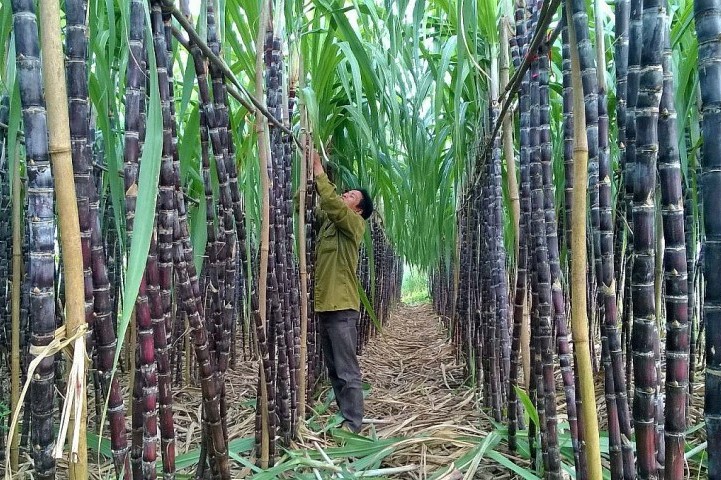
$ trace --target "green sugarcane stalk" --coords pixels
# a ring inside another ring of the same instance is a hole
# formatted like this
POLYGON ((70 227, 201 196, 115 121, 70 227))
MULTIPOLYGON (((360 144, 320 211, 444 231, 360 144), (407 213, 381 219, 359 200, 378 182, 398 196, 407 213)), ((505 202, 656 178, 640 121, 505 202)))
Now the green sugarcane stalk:
MULTIPOLYGON (((568 21, 570 55, 571 59, 571 76, 573 92, 574 122, 574 171, 572 220, 572 248, 573 260, 571 264, 571 311, 572 332, 575 350, 582 403, 581 415, 584 427, 585 455, 588 478, 598 479, 602 476, 598 423, 590 355, 586 302, 586 204, 587 172, 588 151, 583 93, 583 86, 580 69, 579 50, 575 30, 575 22, 568 21)), ((571 4, 567 1, 566 8, 567 19, 573 18, 571 4)))
MULTIPOLYGON (((59 220, 65 287, 65 316, 67 335, 71 336, 85 325, 85 295, 83 271, 83 261, 75 186, 73 175, 68 108, 68 99, 65 82, 56 80, 65 78, 64 56, 60 32, 60 11, 59 0, 49 0, 41 3, 40 12, 43 33, 42 37, 44 82, 47 103, 51 106, 48 110, 48 143, 54 177, 57 184, 56 197, 58 202, 59 220)), ((78 451, 73 453, 69 466, 69 476, 73 479, 87 479, 87 456, 86 429, 87 397, 82 395, 73 401, 81 402, 81 411, 79 417, 73 416, 69 431, 73 432, 73 424, 78 431, 78 451)), ((82 375, 85 376, 87 367, 83 359, 82 375)), ((77 349, 81 344, 76 342, 77 349)))

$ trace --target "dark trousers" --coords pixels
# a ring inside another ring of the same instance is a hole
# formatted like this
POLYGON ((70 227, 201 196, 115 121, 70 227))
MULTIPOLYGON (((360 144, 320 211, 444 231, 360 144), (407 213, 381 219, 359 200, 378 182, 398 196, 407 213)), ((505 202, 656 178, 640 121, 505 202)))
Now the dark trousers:
POLYGON ((330 379, 341 414, 346 420, 352 431, 356 432, 360 431, 363 417, 363 398, 360 368, 356 354, 357 338, 357 330, 356 323, 359 313, 354 310, 340 310, 342 311, 319 312, 319 327, 322 347, 330 379))

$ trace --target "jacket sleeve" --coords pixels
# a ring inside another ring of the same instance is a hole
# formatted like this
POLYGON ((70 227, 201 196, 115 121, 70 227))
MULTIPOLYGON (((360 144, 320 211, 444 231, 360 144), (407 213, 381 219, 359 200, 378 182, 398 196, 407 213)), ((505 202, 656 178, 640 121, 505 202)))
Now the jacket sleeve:
POLYGON ((336 228, 349 237, 359 241, 365 230, 365 222, 362 217, 353 211, 346 205, 335 191, 335 187, 329 180, 326 174, 324 173, 316 177, 316 189, 320 197, 320 208, 336 226, 336 228))

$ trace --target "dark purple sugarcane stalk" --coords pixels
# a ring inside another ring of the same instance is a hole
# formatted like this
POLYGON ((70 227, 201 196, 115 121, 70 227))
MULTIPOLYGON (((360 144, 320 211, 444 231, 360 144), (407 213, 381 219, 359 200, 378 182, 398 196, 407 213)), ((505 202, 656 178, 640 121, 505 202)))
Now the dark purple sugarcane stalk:
POLYGON ((555 209, 555 188, 553 180, 552 149, 550 130, 550 106, 548 92, 548 76, 549 62, 547 49, 551 46, 545 44, 539 53, 540 95, 540 134, 541 164, 543 184, 543 202, 546 237, 547 252, 550 274, 552 310, 554 318, 554 325, 556 336, 556 341, 567 408, 567 413, 577 475, 581 477, 580 448, 580 443, 578 439, 578 432, 577 413, 575 399, 575 383, 572 354, 568 339, 566 312, 566 301, 563 290, 563 277, 560 263, 558 231, 555 209))
MULTIPOLYGON (((245 275, 247 268, 246 240, 244 211, 237 181, 237 174, 229 115, 227 90, 222 72, 215 64, 211 63, 209 68, 212 84, 214 113, 221 150, 219 152, 214 141, 214 147, 219 183, 223 192, 221 196, 221 203, 223 210, 223 223, 225 240, 224 251, 224 283, 223 288, 220 329, 222 333, 219 356, 219 381, 223 380, 229 361, 231 349, 230 339, 234 330, 235 316, 237 310, 236 285, 245 275), (241 257, 241 272, 236 267, 236 245, 241 257), (222 153, 222 166, 218 162, 221 158, 222 153)), ((208 44, 213 53, 220 57, 221 53, 212 1, 207 7, 208 31, 208 44)), ((225 419, 227 408, 224 395, 221 399, 222 414, 225 419)))
MULTIPOLYGON (((501 162, 501 150, 500 135, 494 138, 494 147, 492 153, 492 160, 490 164, 491 184, 490 191, 493 197, 492 223, 493 245, 495 251, 493 255, 492 288, 496 306, 494 319, 497 334, 500 340, 499 377, 499 400, 504 404, 508 394, 508 378, 510 370, 510 347, 508 303, 509 297, 508 276, 506 272, 506 261, 507 257, 503 237, 503 204, 501 162)), ((494 124, 499 114, 497 101, 493 105, 493 111, 491 117, 491 124, 494 124)), ((499 404, 499 411, 503 408, 499 404)))
MULTIPOLYGON (((563 129, 564 187, 564 200, 563 221, 558 223, 563 224, 563 244, 566 250, 566 264, 564 268, 567 272, 570 268, 571 254, 571 216, 573 181, 573 123, 571 65, 568 26, 568 22, 564 21, 561 33, 562 43, 562 79, 563 89, 562 93, 563 113, 562 125, 563 129)), ((565 10, 565 6, 560 7, 565 10)))
MULTIPOLYGON (((148 296, 155 286, 147 281, 148 266, 157 268, 154 248, 155 244, 152 238, 145 272, 141 280, 135 307, 135 316, 137 339, 136 366, 133 389, 133 407, 132 430, 131 465, 134 477, 155 478, 157 422, 156 412, 157 404, 157 379, 152 324, 152 315, 148 296)), ((138 189, 139 160, 145 133, 145 49, 144 45, 145 11, 143 4, 139 1, 132 1, 131 8, 130 46, 132 59, 127 66, 124 171, 126 218, 126 224, 128 243, 132 244, 132 238, 138 189)))
MULTIPOLYGON (((208 86, 206 65, 200 54, 199 48, 194 44, 190 48, 194 61, 199 90, 199 96, 201 103, 201 147, 203 179, 206 201, 206 215, 208 242, 208 257, 207 268, 209 273, 207 279, 211 287, 211 308, 214 312, 217 320, 219 314, 223 314, 220 303, 219 289, 222 275, 224 279, 224 272, 219 259, 223 245, 216 240, 216 235, 220 234, 215 225, 215 204, 213 196, 210 167, 210 157, 208 147, 208 138, 212 140, 214 157, 217 165, 222 162, 221 169, 224 165, 220 137, 215 121, 215 113, 210 97, 208 86)), ((218 344, 216 335, 210 354, 213 365, 218 365, 217 369, 220 369, 220 356, 218 350, 224 351, 224 347, 218 344)), ((221 188, 220 192, 227 206, 230 197, 226 188, 221 188)), ((217 377, 218 387, 222 391, 224 381, 217 377)), ((217 223, 223 223, 228 219, 226 214, 223 219, 217 223)), ((222 407, 223 402, 221 393, 221 418, 223 418, 222 407)), ((223 325, 214 325, 215 330, 223 325)), ((210 327, 212 322, 207 322, 210 327)), ((209 336, 210 341, 214 336, 209 336)), ((227 360, 226 355, 223 360, 227 360)))
MULTIPOLYGON (((491 213, 493 209, 490 188, 482 188, 489 178, 490 159, 488 156, 483 165, 482 180, 472 191, 471 195, 474 199, 474 213, 476 214, 473 245, 474 264, 476 267, 472 274, 475 284, 472 288, 474 306, 473 311, 481 311, 481 316, 474 315, 473 329, 471 334, 477 349, 473 352, 477 364, 482 365, 484 385, 483 390, 487 405, 491 410, 495 420, 501 421, 499 383, 497 374, 498 358, 495 347, 496 343, 495 306, 491 285, 493 248, 492 243, 492 222, 491 213)), ((477 367, 476 374, 480 379, 480 371, 477 367)), ((476 161, 482 161, 479 157, 476 161)))
POLYGON ((658 340, 654 282, 655 248, 655 199, 657 157, 659 106, 663 85, 663 74, 662 63, 664 14, 659 0, 644 0, 643 5, 643 37, 639 75, 639 86, 636 107, 636 152, 633 213, 635 259, 632 272, 633 318, 632 342, 633 350, 633 367, 635 384, 633 413, 638 455, 638 478, 658 478, 656 452, 658 448, 656 436, 656 407, 658 392, 658 382, 655 356, 658 340))
MULTIPOLYGON (((212 63, 208 66, 213 88, 213 97, 216 120, 224 149, 223 151, 229 191, 232 203, 232 211, 235 222, 237 249, 240 259, 241 268, 236 268, 234 273, 229 268, 226 274, 232 277, 238 276, 237 281, 239 286, 245 284, 249 288, 248 279, 245 278, 248 271, 249 256, 246 245, 247 239, 245 224, 245 213, 238 183, 238 173, 235 158, 235 150, 229 113, 227 88, 224 82, 224 77, 222 72, 216 64, 212 63)), ((212 4, 208 4, 208 44, 212 52, 219 57, 222 56, 215 23, 215 16, 212 4)), ((227 298, 235 297, 235 282, 228 282, 227 287, 227 298)), ((231 302, 233 311, 242 311, 235 303, 231 302)), ((241 293, 241 298, 249 295, 249 290, 241 293)), ((229 244, 228 250, 234 246, 229 244)), ((232 259, 232 255, 228 259, 228 263, 232 259)))
POLYGON ((633 254, 634 244, 633 238, 634 230, 632 209, 634 185, 636 172, 635 168, 636 160, 636 106, 639 90, 639 74, 641 58, 641 48, 643 41, 643 33, 641 21, 641 14, 643 7, 643 0, 630 0, 629 27, 629 45, 627 82, 626 127, 625 131, 626 141, 625 163, 623 173, 626 210, 626 220, 628 224, 626 259, 622 261, 624 265, 623 272, 619 272, 619 278, 624 275, 623 284, 624 291, 623 300, 624 304, 622 322, 623 335, 625 339, 624 345, 627 364, 627 384, 630 389, 632 372, 631 335, 633 292, 631 285, 631 278, 634 258, 633 254))
MULTIPOLYGON (((316 380, 318 376, 320 361, 322 357, 318 356, 316 339, 317 331, 317 317, 314 312, 314 276, 308 274, 307 291, 302 293, 308 297, 307 326, 308 330, 307 334, 308 348, 306 395, 307 399, 313 398, 316 380)), ((306 181, 305 212, 299 212, 300 215, 305 215, 306 264, 307 272, 312 272, 315 264, 315 234, 317 230, 317 222, 314 216, 316 197, 314 193, 313 181, 306 172, 302 172, 300 181, 306 181)), ((310 149, 310 135, 306 136, 305 152, 310 149)), ((300 414, 305 415, 306 411, 300 414)))
MULTIPOLYGON (((292 171, 293 145, 290 135, 282 133, 284 151, 283 162, 285 183, 284 188, 284 200, 286 259, 286 277, 288 283, 286 293, 289 297, 288 303, 289 313, 286 317, 287 326, 286 331, 286 343, 288 352, 290 375, 291 399, 291 436, 294 436, 297 429, 298 417, 298 399, 297 382, 299 370, 300 354, 300 277, 299 266, 296 261, 293 252, 295 240, 293 221, 292 188, 292 171)), ((295 101, 295 86, 291 77, 288 87, 287 112, 284 108, 283 122, 286 127, 290 130, 295 101)))
MULTIPOLYGON (((29 245, 25 251, 29 251, 29 316, 30 348, 28 362, 35 358, 37 349, 41 349, 53 340, 55 328, 54 259, 54 246, 55 221, 53 195, 54 186, 48 152, 47 123, 43 90, 37 20, 33 0, 13 0, 11 4, 13 13, 13 25, 16 53, 17 80, 19 85, 25 140, 27 175, 27 203, 26 223, 29 231, 29 245)), ((31 419, 30 439, 36 478, 51 479, 55 477, 55 460, 52 455, 54 436, 53 424, 54 384, 54 356, 49 356, 40 361, 31 381, 29 398, 34 400, 30 403, 31 419)))
POLYGON ((701 95, 701 112, 703 116, 701 157, 702 201, 707 210, 704 220, 705 239, 702 244, 703 254, 703 272, 706 282, 704 292, 703 321, 706 331, 706 359, 704 412, 708 445, 708 473, 711 480, 721 479, 721 217, 713 212, 712 207, 721 203, 721 157, 719 139, 721 135, 721 72, 719 58, 721 31, 721 3, 717 0, 694 0, 694 10, 699 49, 699 80, 701 95))
MULTIPOLYGON (((229 164, 232 168, 236 164, 229 160, 228 134, 229 120, 227 105, 227 96, 222 74, 217 74, 215 65, 211 64, 210 68, 212 85, 214 114, 212 119, 208 117, 214 127, 209 130, 216 162, 216 168, 220 190, 220 205, 223 211, 222 224, 225 242, 218 260, 219 274, 224 279, 219 287, 219 298, 221 302, 218 306, 220 311, 220 319, 218 333, 220 341, 218 347, 218 379, 224 391, 224 376, 229 363, 230 353, 230 338, 234 322, 236 273, 234 256, 236 241, 236 233, 233 215, 233 196, 228 174, 226 170, 229 164)), ((209 1, 207 9, 209 45, 216 55, 220 52, 213 5, 209 1)), ((224 396, 221 396, 221 407, 224 418, 226 410, 224 396)))
MULTIPOLYGON (((87 47, 86 2, 82 0, 66 1, 66 70, 69 122, 74 179, 76 191, 83 269, 85 297, 85 321, 88 326, 88 330, 86 347, 96 369, 98 364, 95 349, 95 318, 93 310, 93 283, 91 263, 91 230, 94 225, 91 217, 90 204, 90 195, 97 196, 93 178, 92 160, 89 142, 89 125, 90 121, 86 65, 87 65, 87 47)), ((103 396, 99 388, 96 391, 96 404, 103 396)), ((93 372, 94 383, 97 383, 97 375, 93 372)), ((99 423, 100 417, 96 416, 99 423)))
POLYGON ((664 20, 664 49, 662 62, 663 70, 663 91, 659 105, 658 136, 659 143, 658 164, 664 239, 664 277, 666 310, 666 362, 664 438, 665 448, 665 473, 667 478, 682 478, 685 474, 684 448, 687 425, 687 409, 689 389, 689 315, 687 263, 685 239, 682 179, 678 148, 678 135, 674 102, 674 86, 672 53, 670 38, 670 18, 667 11, 664 20))
POLYGON ((213 478, 230 479, 227 444, 221 421, 220 406, 220 393, 216 381, 215 370, 208 347, 208 334, 204 324, 204 313, 195 266, 192 261, 193 257, 192 247, 190 247, 188 225, 181 220, 186 219, 185 202, 178 202, 176 196, 176 203, 178 207, 177 224, 174 230, 174 257, 176 261, 175 275, 178 294, 178 300, 188 317, 190 328, 190 336, 192 341, 201 384, 201 390, 203 398, 203 411, 208 428, 207 433, 209 437, 207 443, 213 469, 213 478))
MULTIPOLYGON (((629 440, 631 436, 630 422, 620 335, 618 329, 618 316, 615 277, 612 183, 612 176, 609 147, 609 121, 607 107, 605 81, 605 64, 599 59, 598 72, 598 83, 599 197, 599 245, 600 267, 596 272, 602 318, 601 326, 602 340, 602 360, 604 364, 604 382, 609 434, 609 453, 612 476, 616 478, 635 478, 635 471, 633 450, 629 440)), ((598 48, 603 48, 603 44, 599 42, 598 48)))
MULTIPOLYGON (((541 130, 541 155, 544 195, 544 203, 547 245, 551 279, 552 298, 556 344, 564 389, 569 427, 574 455, 574 461, 577 477, 582 478, 581 461, 577 410, 576 406, 575 381, 573 355, 569 342, 566 313, 566 300, 563 289, 564 280, 560 263, 558 229, 555 210, 555 186, 553 182, 553 174, 549 123, 544 121, 541 130)), ((548 106, 544 102, 541 112, 544 119, 549 115, 548 106)))
POLYGON ((696 266, 697 258, 697 250, 698 226, 695 211, 693 190, 695 185, 697 185, 697 179, 695 168, 690 166, 687 181, 681 185, 685 188, 684 195, 684 204, 685 220, 684 229, 686 237, 687 265, 687 281, 689 324, 689 382, 693 383, 695 376, 696 357, 695 344, 695 326, 697 322, 696 278, 697 270, 696 266))
MULTIPOLYGON (((275 455, 279 423, 282 430, 285 421, 289 419, 289 395, 284 394, 284 381, 288 380, 287 361, 285 348, 284 325, 282 315, 282 295, 280 291, 278 274, 284 274, 284 268, 279 269, 276 242, 284 240, 277 235, 277 200, 280 194, 277 177, 277 157, 282 144, 279 128, 269 125, 270 151, 270 161, 267 166, 268 178, 272 179, 272 187, 270 191, 268 259, 268 291, 266 302, 269 321, 266 326, 268 330, 269 351, 271 362, 271 377, 267 379, 275 393, 277 413, 271 412, 269 403, 268 422, 270 442, 269 453, 272 462, 275 455)), ((266 31, 264 50, 266 101, 267 109, 277 118, 280 111, 280 100, 277 95, 280 82, 279 52, 274 48, 274 33, 270 27, 266 31)))
POLYGON ((171 318, 172 308, 171 292, 173 279, 173 234, 176 213, 175 198, 175 186, 173 157, 176 146, 173 141, 173 116, 171 108, 173 97, 170 78, 173 72, 169 68, 169 59, 165 24, 161 10, 161 1, 153 0, 151 4, 151 24, 163 121, 163 140, 159 186, 157 217, 157 251, 158 299, 156 296, 154 283, 150 299, 158 304, 152 308, 159 310, 153 319, 154 346, 158 372, 158 390, 161 450, 164 478, 173 479, 175 474, 175 435, 172 400, 172 373, 170 362, 168 335, 173 323, 171 318))
MULTIPOLYGON (((521 411, 515 390, 518 386, 518 373, 521 357, 521 351, 520 340, 524 311, 527 299, 528 239, 531 207, 530 200, 530 178, 528 169, 530 156, 530 91, 529 78, 526 74, 522 80, 519 94, 520 156, 520 193, 521 219, 519 227, 519 253, 514 304, 514 320, 511 357, 509 399, 509 448, 514 452, 516 448, 516 431, 518 427, 518 416, 521 411)), ((522 55, 526 52, 525 38, 526 34, 526 26, 524 20, 524 13, 525 9, 523 0, 517 0, 515 14, 516 28, 515 43, 511 49, 513 62, 516 69, 520 67, 522 55)))
MULTIPOLYGON (((545 244, 545 220, 543 208, 543 198, 541 168, 540 123, 540 62, 538 56, 539 52, 528 52, 534 57, 530 70, 530 160, 531 214, 529 228, 531 234, 532 246, 530 250, 531 268, 531 296, 532 300, 531 321, 531 345, 533 374, 531 378, 531 398, 536 406, 540 424, 533 427, 540 431, 541 443, 541 452, 545 471, 552 475, 555 470, 551 465, 550 457, 555 454, 556 448, 549 444, 549 433, 547 429, 547 406, 545 401, 546 389, 545 375, 547 356, 545 350, 551 346, 550 335, 550 272, 547 260, 547 248, 545 244), (545 259, 542 265, 540 261, 541 257, 545 259)), ((537 14, 533 14, 531 23, 535 23, 537 14)))
POLYGON ((94 357, 96 370, 101 381, 102 393, 98 392, 100 399, 108 397, 108 413, 111 443, 116 474, 124 470, 124 476, 128 479, 131 472, 129 467, 124 402, 118 379, 111 375, 117 344, 116 334, 113 322, 113 303, 100 222, 99 205, 99 196, 93 180, 93 161, 90 143, 88 86, 87 77, 87 48, 86 1, 66 1, 67 33, 66 37, 67 59, 66 63, 70 120, 71 147, 73 156, 76 188, 77 192, 85 277, 86 301, 92 302, 86 308, 86 321, 93 326, 95 348, 94 357))
MULTIPOLYGON (((289 445, 292 432, 292 400, 291 395, 294 370, 291 365, 293 354, 293 329, 291 317, 290 282, 288 267, 289 240, 286 228, 288 217, 286 199, 290 189, 290 178, 286 178, 286 152, 284 135, 277 126, 270 126, 272 173, 273 183, 271 203, 271 223, 274 227, 274 278, 277 283, 278 311, 272 310, 276 331, 278 368, 277 387, 280 428, 279 435, 283 436, 283 445, 289 445)), ((267 106, 276 118, 282 118, 284 109, 283 94, 283 67, 280 37, 274 36, 267 41, 272 42, 271 53, 271 61, 267 70, 267 106)))
MULTIPOLYGON (((630 0, 618 0, 615 5, 614 13, 615 19, 614 31, 615 35, 614 49, 614 59, 616 74, 616 109, 618 157, 619 171, 621 180, 619 185, 625 185, 624 172, 626 160, 626 141, 627 97, 629 53, 630 0)), ((615 266, 616 275, 623 275, 624 255, 624 240, 627 234, 626 229, 626 218, 627 208, 625 195, 621 192, 617 197, 615 237, 615 245, 614 249, 618 256, 614 258, 615 266)), ((617 277, 616 282, 620 289, 623 285, 621 279, 617 277)))
MULTIPOLYGON (((540 181, 540 97, 538 52, 527 51, 527 55, 533 58, 528 73, 529 77, 530 117, 529 140, 529 167, 531 214, 529 218, 528 230, 531 237, 531 244, 529 248, 531 296, 530 342, 531 374, 529 385, 529 395, 538 413, 539 425, 529 424, 529 446, 531 450, 532 464, 538 468, 534 463, 536 456, 536 432, 540 432, 541 444, 541 453, 544 471, 549 471, 549 452, 546 448, 546 413, 545 404, 542 400, 544 396, 543 365, 541 341, 541 314, 546 315, 544 304, 542 313, 541 296, 546 294, 540 290, 545 278, 539 270, 538 258, 539 236, 545 236, 545 228, 536 221, 536 217, 543 214, 542 196, 540 204, 535 193, 537 185, 536 173, 540 181)), ((533 13, 529 22, 529 31, 533 30, 532 25, 536 23, 538 13, 533 13)))
MULTIPOLYGON (((162 4, 162 13, 163 29, 167 63, 166 67, 169 98, 174 99, 174 84, 173 77, 174 59, 172 25, 172 14, 168 9, 166 4, 162 4)), ((163 301, 164 309, 169 313, 165 314, 167 343, 170 347, 176 340, 178 346, 177 350, 180 350, 181 343, 177 337, 174 337, 174 332, 183 330, 182 319, 177 317, 172 298, 168 295, 163 297, 163 301)), ((170 109, 171 145, 172 155, 173 175, 175 175, 176 168, 179 173, 179 154, 177 146, 178 141, 175 106, 175 102, 171 100, 169 103, 170 109)), ((173 263, 172 254, 172 246, 170 249, 170 262, 173 263)), ((173 353, 169 352, 171 359, 171 370, 172 366, 173 353)), ((172 284, 172 276, 170 280, 172 284)))

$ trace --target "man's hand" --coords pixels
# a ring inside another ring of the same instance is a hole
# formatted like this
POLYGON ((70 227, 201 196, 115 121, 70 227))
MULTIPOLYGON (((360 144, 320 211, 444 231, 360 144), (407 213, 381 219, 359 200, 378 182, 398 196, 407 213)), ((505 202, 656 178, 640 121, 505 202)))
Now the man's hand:
POLYGON ((320 175, 325 172, 324 171, 321 160, 320 156, 317 151, 313 150, 311 156, 312 154, 313 164, 313 172, 315 177, 316 177, 320 175))

